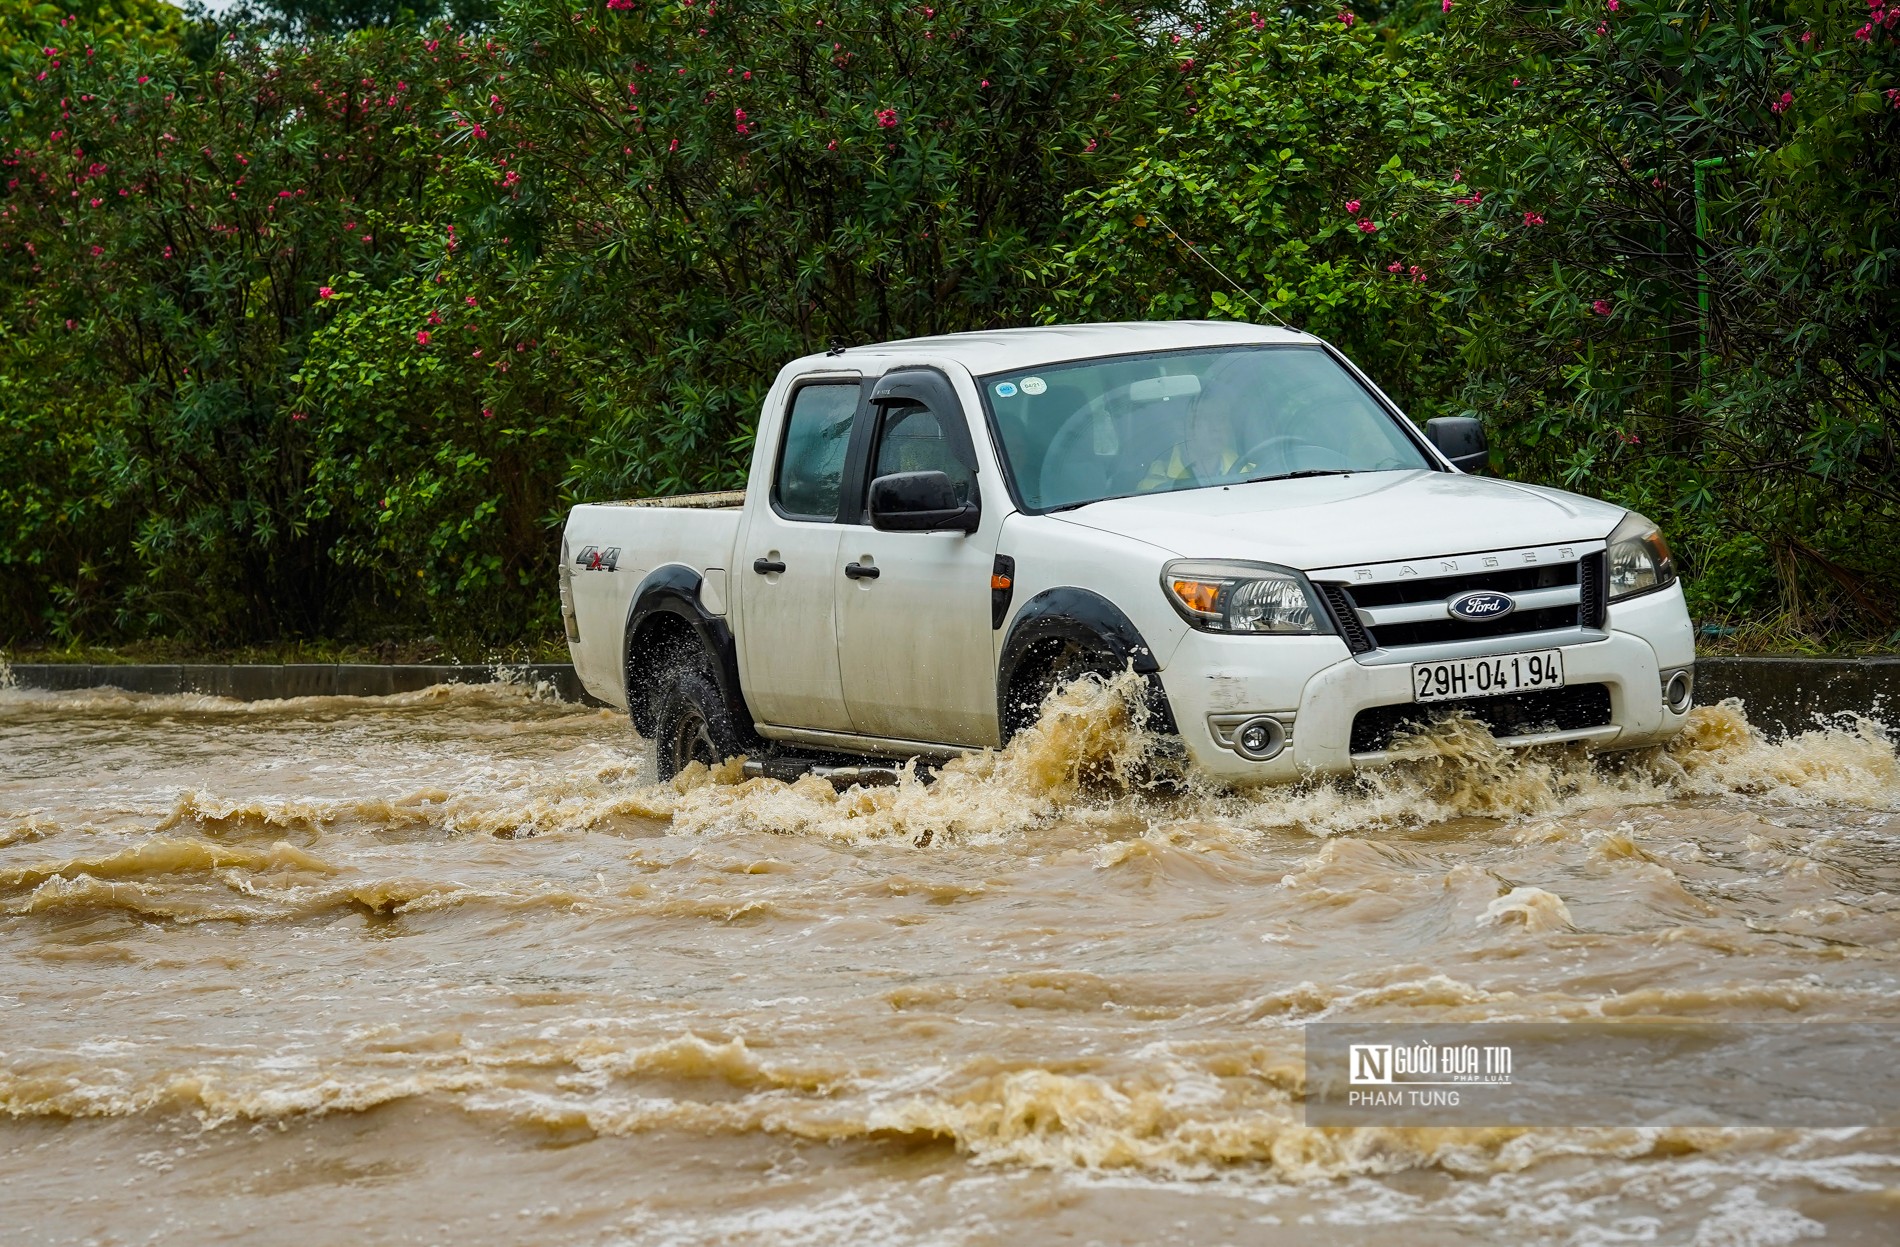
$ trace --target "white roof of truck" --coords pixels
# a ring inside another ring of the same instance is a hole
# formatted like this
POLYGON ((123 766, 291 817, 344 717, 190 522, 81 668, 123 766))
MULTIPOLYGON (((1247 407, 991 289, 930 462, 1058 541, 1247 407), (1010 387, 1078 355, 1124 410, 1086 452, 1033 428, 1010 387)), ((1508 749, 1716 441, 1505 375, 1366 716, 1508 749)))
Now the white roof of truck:
POLYGON ((915 338, 847 348, 837 355, 816 354, 795 361, 800 370, 825 367, 859 367, 874 374, 895 363, 929 359, 954 361, 978 376, 1071 360, 1174 349, 1269 343, 1316 343, 1311 335, 1288 329, 1240 322, 1203 320, 1104 323, 1000 329, 915 338))

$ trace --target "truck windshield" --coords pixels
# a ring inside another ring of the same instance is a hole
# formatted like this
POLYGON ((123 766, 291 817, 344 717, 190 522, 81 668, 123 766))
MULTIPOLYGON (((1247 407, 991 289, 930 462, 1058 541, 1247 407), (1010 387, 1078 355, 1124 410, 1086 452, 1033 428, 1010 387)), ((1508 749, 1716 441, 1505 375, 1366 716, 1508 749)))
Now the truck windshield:
POLYGON ((981 378, 1008 467, 1024 505, 1034 511, 1065 508, 1114 497, 1310 475, 1418 469, 1434 465, 1365 389, 1323 349, 1315 346, 1262 346, 1172 352, 1064 363, 981 378))

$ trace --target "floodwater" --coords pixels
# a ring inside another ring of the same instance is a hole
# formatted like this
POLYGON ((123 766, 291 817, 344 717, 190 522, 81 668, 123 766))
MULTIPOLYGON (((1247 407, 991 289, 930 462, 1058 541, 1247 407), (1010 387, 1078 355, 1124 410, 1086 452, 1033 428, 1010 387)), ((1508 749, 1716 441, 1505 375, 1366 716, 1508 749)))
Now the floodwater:
POLYGON ((206 698, 0 692, 0 1234, 5 1243, 879 1244, 1550 1243, 1892 1243, 1900 1217, 1900 1132, 1875 1129, 1318 1129, 1302 1123, 1301 1025, 1314 1020, 1900 1020, 1900 766, 1884 730, 1862 721, 1768 744, 1733 704, 1701 711, 1676 747, 1620 764, 1506 754, 1466 725, 1417 740, 1414 760, 1369 782, 1240 795, 1128 787, 1153 771, 1113 689, 1076 688, 1008 752, 959 761, 936 784, 853 791, 704 774, 653 786, 623 717, 496 685, 392 697, 241 704, 206 698))

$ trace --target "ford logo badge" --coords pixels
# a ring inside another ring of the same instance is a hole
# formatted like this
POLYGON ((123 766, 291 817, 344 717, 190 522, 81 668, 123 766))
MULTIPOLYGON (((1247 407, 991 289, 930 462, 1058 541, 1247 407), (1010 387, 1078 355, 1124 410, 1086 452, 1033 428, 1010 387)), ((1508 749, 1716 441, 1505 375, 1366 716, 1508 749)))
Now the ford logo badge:
POLYGON ((1469 622, 1479 622, 1502 618, 1511 614, 1517 607, 1513 598, 1505 594, 1491 591, 1471 591, 1456 596, 1447 603, 1448 612, 1455 618, 1469 622))

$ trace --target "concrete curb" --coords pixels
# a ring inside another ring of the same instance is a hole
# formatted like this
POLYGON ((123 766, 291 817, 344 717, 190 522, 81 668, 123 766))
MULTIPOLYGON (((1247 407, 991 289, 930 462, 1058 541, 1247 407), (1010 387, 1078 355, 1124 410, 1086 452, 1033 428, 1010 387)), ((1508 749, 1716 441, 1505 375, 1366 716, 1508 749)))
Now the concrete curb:
MULTIPOLYGON (((367 664, 214 665, 17 664, 10 668, 20 687, 50 690, 114 687, 131 692, 164 694, 197 693, 249 700, 318 696, 375 696, 410 692, 445 683, 484 684, 502 679, 550 686, 564 701, 590 701, 570 664, 489 665, 367 664)), ((1855 711, 1881 718, 1900 715, 1900 657, 1858 658, 1758 658, 1704 657, 1698 663, 1696 701, 1703 705, 1738 696, 1746 703, 1751 721, 1775 734, 1808 729, 1817 717, 1855 711)))
POLYGON ((1695 696, 1698 704, 1711 704, 1734 696, 1745 703, 1750 721, 1773 734, 1804 731, 1814 727, 1816 718, 1855 712, 1880 720, 1900 723, 1900 657, 1838 658, 1769 657, 1705 657, 1698 660, 1695 696))
POLYGON ((547 684, 562 700, 589 701, 571 664, 469 665, 423 664, 229 664, 15 664, 10 669, 20 688, 63 691, 109 687, 137 693, 156 694, 194 693, 249 701, 322 696, 381 696, 416 691, 441 684, 484 684, 505 681, 530 685, 547 684))

